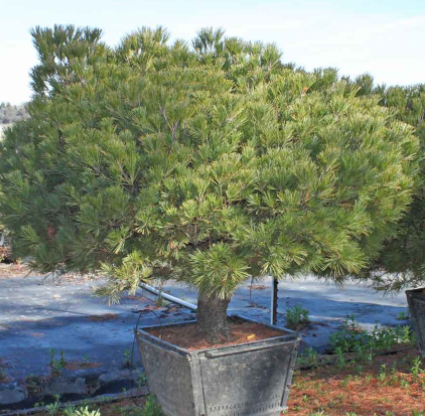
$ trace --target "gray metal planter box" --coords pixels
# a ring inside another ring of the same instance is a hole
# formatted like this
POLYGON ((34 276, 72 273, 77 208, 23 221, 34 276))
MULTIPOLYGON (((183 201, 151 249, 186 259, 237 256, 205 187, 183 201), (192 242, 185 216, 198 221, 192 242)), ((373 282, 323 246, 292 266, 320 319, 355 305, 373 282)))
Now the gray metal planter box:
POLYGON ((412 319, 412 325, 416 335, 418 348, 420 353, 425 356, 425 288, 418 288, 414 289, 406 290, 406 294, 410 312, 412 319))
MULTIPOLYGON (((223 416, 278 415, 285 410, 299 345, 299 337, 295 332, 285 329, 286 334, 277 337, 232 346, 190 351, 169 343, 142 330, 137 333, 137 339, 147 377, 150 392, 155 395, 165 414, 172 416, 223 416)), ((166 326, 187 325, 195 321, 166 326)), ((148 328, 161 328, 157 326, 148 328)))

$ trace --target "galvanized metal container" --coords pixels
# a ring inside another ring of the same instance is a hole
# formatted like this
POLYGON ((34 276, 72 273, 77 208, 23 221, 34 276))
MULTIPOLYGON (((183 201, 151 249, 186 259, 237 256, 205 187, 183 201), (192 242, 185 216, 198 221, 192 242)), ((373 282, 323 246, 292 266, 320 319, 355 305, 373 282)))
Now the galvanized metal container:
MULTIPOLYGON (((150 392, 155 395, 165 414, 172 416, 222 416, 279 415, 286 407, 300 340, 298 334, 287 329, 281 336, 232 346, 190 351, 167 342, 143 330, 138 331, 137 336, 138 344, 146 374, 150 392)), ((195 321, 164 326, 162 328, 186 325, 195 321)), ((160 325, 144 329, 161 328, 160 325)), ((280 331, 282 328, 267 325, 280 331)))
POLYGON ((425 287, 419 288, 406 290, 406 294, 410 312, 412 320, 412 325, 416 335, 417 341, 417 345, 420 353, 425 356, 425 287))

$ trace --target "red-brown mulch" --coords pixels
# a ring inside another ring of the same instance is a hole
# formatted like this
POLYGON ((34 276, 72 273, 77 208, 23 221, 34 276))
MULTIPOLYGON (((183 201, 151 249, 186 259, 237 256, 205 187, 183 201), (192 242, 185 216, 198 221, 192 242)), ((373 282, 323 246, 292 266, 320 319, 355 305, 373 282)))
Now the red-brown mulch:
POLYGON ((209 348, 213 348, 240 344, 285 335, 287 332, 273 329, 267 326, 252 322, 240 321, 229 322, 230 336, 229 341, 216 344, 209 344, 200 333, 196 324, 191 324, 175 327, 168 327, 148 330, 148 332, 166 341, 191 351, 209 348))
POLYGON ((340 416, 352 413, 358 416, 412 416, 412 411, 425 412, 425 374, 420 374, 416 377, 412 375, 411 371, 413 359, 418 356, 416 350, 412 348, 407 352, 375 358, 372 366, 364 365, 362 369, 358 363, 342 369, 330 366, 325 366, 306 372, 296 372, 288 404, 287 416, 307 416, 322 412, 324 416, 340 416))

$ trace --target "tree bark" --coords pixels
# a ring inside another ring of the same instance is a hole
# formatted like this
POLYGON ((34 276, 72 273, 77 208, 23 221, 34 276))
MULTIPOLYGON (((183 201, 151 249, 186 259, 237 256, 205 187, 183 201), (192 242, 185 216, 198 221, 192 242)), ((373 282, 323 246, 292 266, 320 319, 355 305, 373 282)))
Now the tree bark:
POLYGON ((213 344, 222 343, 226 342, 229 338, 230 333, 227 318, 227 308, 231 299, 221 299, 214 294, 207 297, 206 295, 199 293, 198 298, 197 321, 198 325, 198 329, 207 342, 213 344))

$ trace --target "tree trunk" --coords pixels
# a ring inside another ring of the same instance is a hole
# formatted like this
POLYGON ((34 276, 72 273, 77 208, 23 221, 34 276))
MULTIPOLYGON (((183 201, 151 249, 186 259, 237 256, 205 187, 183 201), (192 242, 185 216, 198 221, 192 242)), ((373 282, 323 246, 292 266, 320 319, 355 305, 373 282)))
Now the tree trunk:
POLYGON ((208 297, 199 292, 198 299, 197 319, 198 325, 198 329, 207 342, 213 344, 225 342, 229 339, 229 330, 227 318, 227 308, 230 300, 226 299, 222 299, 213 294, 208 297))

